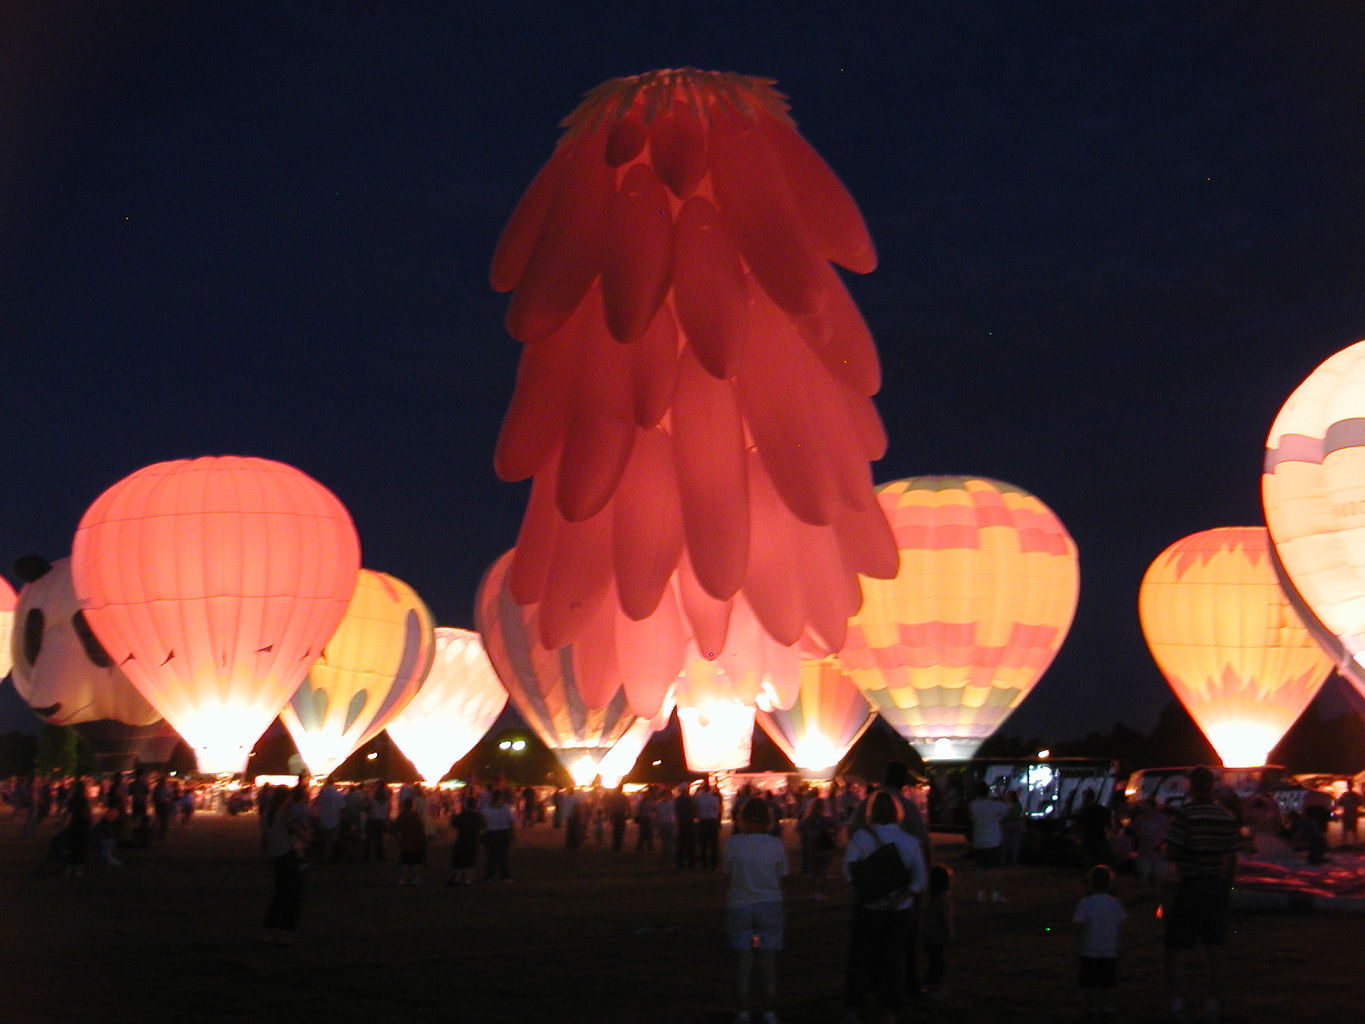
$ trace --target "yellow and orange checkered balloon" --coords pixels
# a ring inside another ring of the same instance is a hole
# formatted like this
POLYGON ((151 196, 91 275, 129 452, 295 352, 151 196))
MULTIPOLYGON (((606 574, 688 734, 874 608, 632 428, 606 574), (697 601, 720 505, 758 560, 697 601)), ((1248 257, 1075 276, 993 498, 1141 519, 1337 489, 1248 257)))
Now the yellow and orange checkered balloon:
POLYGON ((880 485, 877 496, 889 520, 900 552, 899 570, 892 581, 863 579, 864 605, 850 623, 847 642, 839 657, 850 676, 879 713, 927 759, 968 758, 1030 692, 1058 652, 1073 619, 1079 591, 1078 549, 1063 525, 1042 501, 1018 487, 983 477, 925 475, 880 485))

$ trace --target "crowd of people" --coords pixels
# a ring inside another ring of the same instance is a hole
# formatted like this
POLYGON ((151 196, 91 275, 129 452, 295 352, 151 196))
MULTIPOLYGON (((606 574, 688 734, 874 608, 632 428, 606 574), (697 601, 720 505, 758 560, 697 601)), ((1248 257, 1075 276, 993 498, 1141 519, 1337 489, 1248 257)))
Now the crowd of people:
MULTIPOLYGON (((308 866, 343 861, 396 861, 397 885, 423 885, 430 880, 429 852, 439 837, 450 841, 447 887, 512 882, 514 834, 533 825, 560 830, 564 846, 650 856, 681 871, 722 871, 729 877, 725 929, 737 959, 736 1022, 776 1023, 776 958, 783 945, 784 899, 797 893, 818 901, 846 893, 851 905, 843 992, 848 1024, 872 1014, 895 1021, 913 998, 944 995, 949 950, 956 937, 955 873, 947 864, 935 863, 922 797, 900 762, 891 762, 880 786, 836 782, 820 787, 794 783, 762 791, 749 784, 725 795, 709 780, 639 789, 468 786, 455 790, 418 785, 307 783, 228 789, 141 770, 88 778, 9 780, 2 792, 27 837, 51 833, 49 857, 67 874, 80 874, 93 864, 118 869, 127 850, 163 841, 201 808, 256 813, 272 883, 264 923, 265 942, 290 944, 301 917, 308 866)), ((1065 827, 1072 862, 1085 869, 1088 891, 1074 909, 1079 983, 1090 1019, 1112 1019, 1121 933, 1127 912, 1116 894, 1120 875, 1132 875, 1130 899, 1161 901, 1170 1020, 1185 1020, 1185 952, 1199 945, 1206 949, 1208 990, 1202 1021, 1218 1020, 1231 883, 1238 853, 1298 855, 1313 863, 1327 856, 1327 821, 1335 814, 1343 843, 1356 843, 1362 796, 1349 788, 1336 799, 1319 793, 1286 814, 1268 791, 1240 799, 1205 769, 1194 769, 1181 802, 1101 800, 1093 790, 1082 794, 1065 827)), ((982 903, 1008 902, 1008 868, 1019 861, 1024 820, 1018 795, 980 784, 969 803, 967 889, 982 903)))
POLYGON ((49 840, 49 857, 69 875, 81 875, 92 862, 115 868, 123 866, 119 850, 146 846, 165 839, 172 825, 187 825, 205 797, 201 787, 168 773, 147 772, 140 769, 129 772, 112 772, 99 777, 19 777, 8 780, 1 795, 22 822, 22 835, 37 838, 45 825, 54 821, 59 825, 49 840))

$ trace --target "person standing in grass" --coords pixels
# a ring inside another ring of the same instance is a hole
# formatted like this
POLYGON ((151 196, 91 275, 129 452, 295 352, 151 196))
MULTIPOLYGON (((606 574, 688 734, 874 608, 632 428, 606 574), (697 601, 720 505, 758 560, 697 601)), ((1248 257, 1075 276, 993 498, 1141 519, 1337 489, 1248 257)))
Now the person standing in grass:
POLYGON ((459 812, 451 816, 451 825, 456 833, 451 852, 451 873, 446 887, 467 886, 472 884, 477 855, 479 836, 483 827, 483 819, 477 808, 477 800, 471 795, 465 795, 459 812))
POLYGON ((902 829, 901 805, 890 791, 878 790, 869 798, 864 816, 867 824, 852 831, 844 854, 844 877, 851 883, 854 876, 853 865, 873 855, 883 845, 893 845, 910 878, 907 886, 866 902, 859 901, 855 888, 850 927, 850 944, 845 986, 846 1024, 860 1022, 863 1005, 875 987, 884 1011, 882 1021, 892 1024, 904 1009, 910 984, 910 945, 914 940, 914 919, 912 915, 918 896, 926 888, 927 872, 919 840, 902 829))
POLYGON ((731 948, 737 952, 737 983, 738 1009, 735 1016, 736 1024, 746 1024, 750 1021, 751 981, 756 953, 762 985, 763 1024, 776 1024, 776 954, 782 948, 784 933, 784 913, 780 878, 788 874, 787 856, 782 841, 768 832, 771 822, 770 810, 762 798, 750 798, 741 809, 736 832, 724 846, 724 868, 730 881, 727 897, 727 930, 731 948))
POLYGON ((1077 949, 1079 961, 1079 983, 1087 1002, 1087 1020, 1100 1021, 1111 1019, 1117 1013, 1112 994, 1116 985, 1120 927, 1128 916, 1122 904, 1112 893, 1114 874, 1110 868, 1101 864, 1093 867, 1089 873, 1090 892, 1078 902, 1071 921, 1079 927, 1077 934, 1077 949))
POLYGON ((415 805, 415 798, 410 796, 403 799, 401 809, 394 822, 399 854, 399 884, 421 884, 425 881, 424 870, 427 854, 427 844, 426 823, 415 805))
POLYGON ((272 788, 265 818, 264 851, 272 863, 273 886, 270 901, 266 912, 264 941, 284 945, 292 944, 303 901, 306 861, 302 854, 311 841, 311 826, 307 808, 307 789, 301 784, 293 790, 278 786, 272 788))
POLYGON ((514 820, 512 810, 508 803, 503 789, 495 788, 491 794, 489 803, 482 811, 484 829, 482 837, 485 849, 485 881, 510 882, 509 853, 513 838, 514 820))
POLYGON ((1214 799, 1214 778, 1210 769, 1201 766, 1190 771, 1188 801, 1175 810, 1166 838, 1167 856, 1178 872, 1179 881, 1164 903, 1165 972, 1170 1002, 1170 1020, 1184 1020, 1184 973, 1181 955, 1201 942, 1206 947, 1208 967, 1208 997, 1203 1022, 1215 1022, 1219 1017, 1226 948, 1231 887, 1236 868, 1236 856, 1240 843, 1240 824, 1235 816, 1214 799))

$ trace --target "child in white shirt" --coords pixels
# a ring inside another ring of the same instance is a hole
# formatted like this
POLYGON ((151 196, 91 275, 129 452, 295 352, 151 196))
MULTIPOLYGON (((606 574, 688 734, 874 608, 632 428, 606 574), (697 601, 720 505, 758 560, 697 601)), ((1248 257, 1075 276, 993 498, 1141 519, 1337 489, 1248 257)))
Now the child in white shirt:
POLYGON ((1072 921, 1079 926, 1077 934, 1077 947, 1079 959, 1079 983, 1087 1001, 1087 1020, 1103 1020, 1112 1017, 1117 1011, 1112 997, 1116 985, 1120 926, 1128 915, 1122 904, 1112 893, 1114 878, 1112 870, 1104 865, 1096 865, 1089 874, 1090 893, 1079 901, 1074 911, 1072 921))

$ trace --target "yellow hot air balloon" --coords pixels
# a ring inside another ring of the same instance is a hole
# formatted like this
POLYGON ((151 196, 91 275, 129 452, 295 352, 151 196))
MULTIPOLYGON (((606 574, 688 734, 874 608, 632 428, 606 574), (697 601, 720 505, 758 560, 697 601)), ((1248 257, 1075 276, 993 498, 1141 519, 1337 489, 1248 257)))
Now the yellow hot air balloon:
POLYGON ((804 656, 800 659, 798 696, 789 709, 759 710, 756 721, 804 775, 826 778, 870 724, 877 714, 834 657, 817 658, 804 656))
POLYGON ((324 778, 361 745, 379 734, 416 694, 431 668, 434 645, 434 626, 431 614, 411 586, 385 573, 361 569, 345 616, 280 716, 311 773, 324 778))
POLYGON ((877 493, 901 552, 899 570, 893 581, 863 579, 864 605, 850 623, 848 640, 839 657, 847 672, 876 710, 928 760, 970 757, 1032 689, 1061 646, 1073 618, 1079 592, 1078 550, 1063 525, 1042 501, 1018 487, 985 478, 965 476, 923 476, 879 486, 877 493))
POLYGON ((1267 532, 1262 527, 1226 527, 1199 532, 1174 543, 1159 555, 1144 575, 1139 594, 1140 621, 1151 652, 1170 685, 1227 767, 1259 766, 1314 697, 1331 671, 1331 662, 1299 618, 1282 591, 1271 562, 1267 532))
POLYGON ((427 782, 433 785, 488 732, 507 704, 508 697, 489 660, 477 633, 444 626, 435 628, 435 652, 431 670, 417 694, 386 727, 390 738, 411 761, 427 782))
POLYGON ((1337 662, 1340 671, 1365 695, 1365 344, 1363 340, 1327 358, 1290 396, 1275 419, 1267 439, 1262 480, 1262 497, 1266 523, 1288 594, 1319 641, 1337 662))

